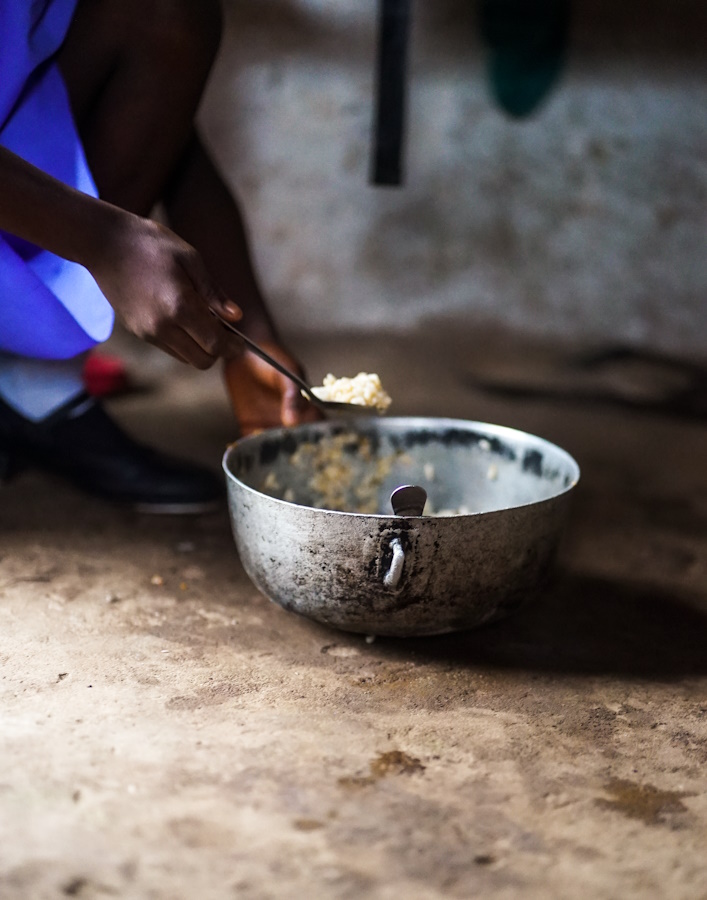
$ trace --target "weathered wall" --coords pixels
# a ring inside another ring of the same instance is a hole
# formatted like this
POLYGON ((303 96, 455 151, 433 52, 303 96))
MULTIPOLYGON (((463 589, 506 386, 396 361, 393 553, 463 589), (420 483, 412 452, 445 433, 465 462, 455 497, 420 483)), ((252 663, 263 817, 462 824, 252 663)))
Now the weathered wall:
POLYGON ((413 9, 405 186, 375 189, 368 182, 377 6, 374 0, 235 0, 227 4, 227 33, 202 112, 203 127, 220 164, 239 193, 247 213, 259 270, 275 311, 284 329, 410 328, 440 316, 466 326, 503 324, 542 337, 625 342, 681 355, 704 356, 707 352, 707 55, 703 53, 707 10, 701 0, 664 0, 645 3, 575 0, 567 63, 556 86, 532 117, 512 121, 491 98, 474 2, 418 0, 413 9))

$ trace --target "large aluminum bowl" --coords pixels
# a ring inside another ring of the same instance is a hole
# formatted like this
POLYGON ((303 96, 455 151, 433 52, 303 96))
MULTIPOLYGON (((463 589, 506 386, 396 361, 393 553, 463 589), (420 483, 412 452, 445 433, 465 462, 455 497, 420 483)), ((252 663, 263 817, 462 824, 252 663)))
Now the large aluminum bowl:
POLYGON ((258 589, 282 607, 336 628, 373 635, 430 635, 470 628, 513 611, 543 587, 565 522, 571 492, 579 478, 579 466, 567 452, 543 439, 515 429, 472 421, 430 418, 384 418, 365 416, 271 430, 236 441, 223 455, 232 528, 241 563, 258 589), (432 515, 405 517, 393 515, 389 494, 401 484, 418 484, 427 490, 432 515))

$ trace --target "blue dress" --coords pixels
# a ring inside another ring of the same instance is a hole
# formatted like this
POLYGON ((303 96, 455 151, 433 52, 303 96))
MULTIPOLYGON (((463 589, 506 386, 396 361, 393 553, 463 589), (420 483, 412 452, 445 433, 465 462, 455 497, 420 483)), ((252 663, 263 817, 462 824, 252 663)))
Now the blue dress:
MULTIPOLYGON (((58 179, 94 197, 98 193, 90 173, 71 112, 67 92, 54 58, 69 28, 77 0, 0 0, 0 144, 58 179)), ((111 334, 115 314, 87 270, 0 230, 0 351, 37 358, 66 359, 87 350, 111 334)))

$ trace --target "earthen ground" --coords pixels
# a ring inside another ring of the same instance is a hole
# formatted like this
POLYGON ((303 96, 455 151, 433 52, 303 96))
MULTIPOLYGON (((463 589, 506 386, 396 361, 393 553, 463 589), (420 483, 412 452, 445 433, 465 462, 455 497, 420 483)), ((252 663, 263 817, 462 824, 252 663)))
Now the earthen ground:
MULTIPOLYGON (((542 599, 512 619, 469 633, 422 640, 375 639, 333 631, 283 611, 259 594, 241 569, 225 509, 210 516, 182 519, 143 516, 103 504, 41 473, 27 473, 0 489, 0 897, 45 898, 360 898, 422 900, 441 898, 706 898, 707 884, 707 421, 669 402, 682 373, 656 363, 577 370, 564 354, 497 336, 457 335, 427 339, 310 340, 300 345, 313 377, 378 370, 395 401, 393 414, 448 415, 520 427, 558 443, 575 455, 583 470, 553 585, 542 599)), ((218 372, 193 373, 119 336, 111 346, 124 354, 143 389, 110 401, 110 408, 136 435, 219 468, 223 448, 237 436, 218 372)))

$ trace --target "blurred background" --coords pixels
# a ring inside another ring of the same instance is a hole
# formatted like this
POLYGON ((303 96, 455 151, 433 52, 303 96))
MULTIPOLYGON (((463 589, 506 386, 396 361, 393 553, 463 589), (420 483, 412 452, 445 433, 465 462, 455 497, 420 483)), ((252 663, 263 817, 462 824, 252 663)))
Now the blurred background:
POLYGON ((415 0, 410 7, 401 185, 376 187, 371 181, 379 5, 372 0, 225 0, 226 33, 201 112, 202 130, 221 168, 244 206, 262 284, 285 335, 435 332, 436 327, 468 336, 470 353, 485 333, 499 331, 563 345, 623 346, 686 360, 706 359, 707 211, 707 6, 700 0, 654 0, 618 3, 601 0, 525 4, 508 0, 415 0))

